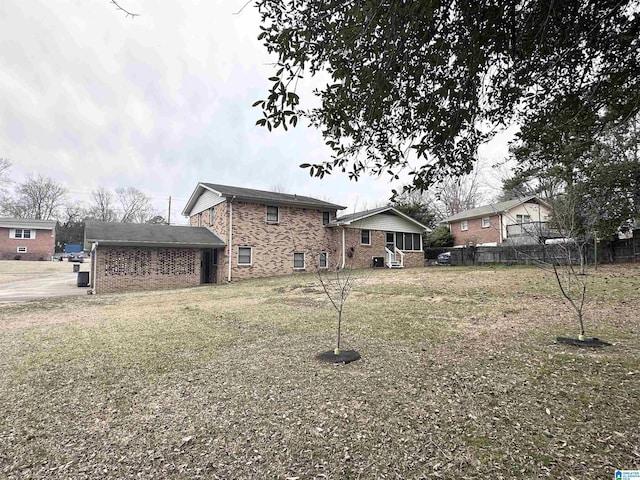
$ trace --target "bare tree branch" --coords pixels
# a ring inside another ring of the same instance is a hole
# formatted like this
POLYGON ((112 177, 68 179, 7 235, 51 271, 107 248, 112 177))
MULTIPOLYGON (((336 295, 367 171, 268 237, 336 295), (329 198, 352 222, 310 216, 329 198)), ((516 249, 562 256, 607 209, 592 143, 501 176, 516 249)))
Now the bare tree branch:
POLYGON ((140 14, 131 12, 127 10, 121 6, 114 0, 110 0, 113 5, 115 5, 117 9, 125 13, 127 19, 128 18, 132 18, 132 19, 137 16, 140 16, 140 14))

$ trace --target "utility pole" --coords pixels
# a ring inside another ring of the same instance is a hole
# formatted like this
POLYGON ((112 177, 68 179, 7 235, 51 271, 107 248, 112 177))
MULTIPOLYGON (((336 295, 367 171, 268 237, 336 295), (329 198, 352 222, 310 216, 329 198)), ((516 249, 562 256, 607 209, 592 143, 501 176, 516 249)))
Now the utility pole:
POLYGON ((169 196, 168 201, 168 211, 167 220, 167 224, 170 225, 171 217, 171 196, 169 196))

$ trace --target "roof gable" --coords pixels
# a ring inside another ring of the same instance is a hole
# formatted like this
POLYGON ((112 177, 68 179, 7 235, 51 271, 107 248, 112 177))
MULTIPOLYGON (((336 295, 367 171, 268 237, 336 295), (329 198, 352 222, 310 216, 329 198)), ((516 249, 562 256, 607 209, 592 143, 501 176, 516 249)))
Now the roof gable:
POLYGON ((389 205, 386 206, 345 215, 337 218, 329 225, 334 226, 348 225, 382 214, 389 214, 396 215, 424 230, 430 231, 431 229, 409 216, 403 213, 397 209, 389 205))

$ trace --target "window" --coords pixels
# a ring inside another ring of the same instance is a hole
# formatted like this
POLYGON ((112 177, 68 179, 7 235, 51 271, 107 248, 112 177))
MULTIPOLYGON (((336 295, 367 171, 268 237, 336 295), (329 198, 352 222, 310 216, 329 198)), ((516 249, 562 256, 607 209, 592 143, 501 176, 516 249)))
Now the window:
POLYGON ((460 227, 461 231, 467 231, 468 229, 468 223, 466 220, 461 222, 460 227))
POLYGON ((516 215, 516 221, 518 224, 527 223, 531 222, 531 217, 528 215, 516 215))
POLYGON ((413 235, 411 234, 404 234, 404 250, 413 250, 413 235))
POLYGON ((397 232, 396 231, 395 236, 396 248, 400 250, 404 250, 404 237, 403 233, 397 232))
POLYGON ((361 244, 364 245, 370 245, 371 243, 370 234, 370 230, 366 229, 362 229, 361 232, 361 244))
POLYGON ((407 251, 421 251, 421 235, 416 233, 407 233, 395 232, 395 244, 397 249, 407 251))
POLYGON ((328 268, 328 253, 326 252, 321 252, 319 255, 319 268, 328 268))
POLYGON ((489 228, 491 224, 490 219, 489 217, 485 217, 483 218, 482 219, 482 228, 489 228))
POLYGON ((279 221, 279 207, 277 206, 267 206, 266 209, 266 219, 267 223, 278 223, 279 221))
POLYGON ((15 229, 10 231, 10 238, 23 239, 34 239, 35 237, 35 232, 30 229, 15 229))
POLYGON ((27 253, 27 247, 17 247, 17 253, 27 253))
POLYGON ((252 263, 252 247, 238 247, 238 257, 237 261, 238 265, 251 265, 252 263))
POLYGON ((295 252, 294 255, 293 264, 293 268, 296 269, 304 269, 305 267, 305 254, 300 252, 295 252))
POLYGON ((330 212, 322 212, 323 225, 327 226, 330 222, 330 212))

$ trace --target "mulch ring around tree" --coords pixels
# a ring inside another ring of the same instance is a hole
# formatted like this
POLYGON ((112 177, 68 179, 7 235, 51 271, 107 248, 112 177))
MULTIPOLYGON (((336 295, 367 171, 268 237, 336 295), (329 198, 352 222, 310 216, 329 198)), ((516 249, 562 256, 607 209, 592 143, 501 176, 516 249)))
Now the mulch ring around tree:
POLYGON ((599 348, 605 346, 611 346, 612 344, 594 337, 592 338, 584 338, 584 341, 577 338, 565 337, 557 337, 556 339, 558 343, 561 343, 579 347, 584 347, 599 348))
POLYGON ((350 363, 357 360, 361 358, 360 354, 354 350, 341 350, 339 354, 335 355, 334 351, 330 350, 316 355, 316 358, 321 361, 327 363, 341 364, 345 364, 350 363))

